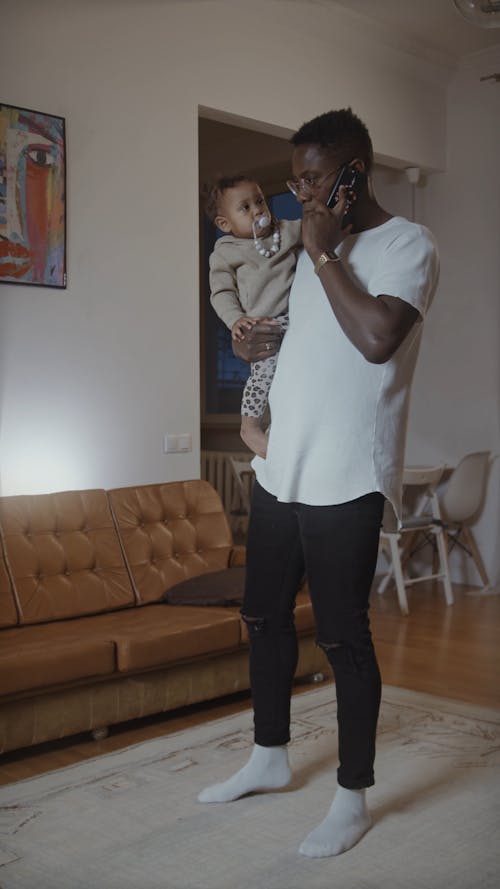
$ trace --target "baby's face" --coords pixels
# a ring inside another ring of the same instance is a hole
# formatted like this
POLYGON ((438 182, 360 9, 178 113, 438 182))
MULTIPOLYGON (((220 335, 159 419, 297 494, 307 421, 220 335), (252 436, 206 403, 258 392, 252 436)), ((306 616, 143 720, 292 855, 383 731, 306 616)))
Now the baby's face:
POLYGON ((258 183, 244 181, 225 191, 220 204, 220 213, 215 220, 216 225, 224 232, 231 233, 236 237, 243 238, 253 238, 253 222, 263 215, 267 215, 269 222, 267 226, 258 229, 258 237, 266 237, 270 230, 271 214, 258 183))

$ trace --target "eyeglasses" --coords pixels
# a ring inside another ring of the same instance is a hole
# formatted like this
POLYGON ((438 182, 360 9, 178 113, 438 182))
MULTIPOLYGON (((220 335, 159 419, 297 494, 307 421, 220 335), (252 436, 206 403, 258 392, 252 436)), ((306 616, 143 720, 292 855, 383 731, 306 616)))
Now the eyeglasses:
POLYGON ((307 177, 301 177, 294 179, 287 180, 286 184, 288 188, 298 200, 302 197, 309 198, 316 194, 322 186, 332 175, 340 170, 342 165, 333 169, 322 177, 313 176, 307 177))

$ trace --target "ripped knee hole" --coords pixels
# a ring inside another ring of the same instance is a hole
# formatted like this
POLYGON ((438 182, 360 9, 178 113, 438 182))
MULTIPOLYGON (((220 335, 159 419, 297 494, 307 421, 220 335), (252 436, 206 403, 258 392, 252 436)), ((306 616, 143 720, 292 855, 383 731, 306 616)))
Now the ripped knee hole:
POLYGON ((269 627, 271 633, 289 634, 295 632, 295 627, 293 615, 288 615, 285 617, 254 617, 241 613, 241 617, 248 629, 249 635, 264 635, 269 627))
POLYGON ((343 647, 344 643, 340 642, 329 643, 325 643, 318 640, 317 645, 326 652, 330 651, 330 650, 343 647))
POLYGON ((267 619, 260 617, 254 617, 243 614, 241 614, 242 619, 247 626, 249 633, 253 633, 255 634, 262 633, 266 627, 267 619))

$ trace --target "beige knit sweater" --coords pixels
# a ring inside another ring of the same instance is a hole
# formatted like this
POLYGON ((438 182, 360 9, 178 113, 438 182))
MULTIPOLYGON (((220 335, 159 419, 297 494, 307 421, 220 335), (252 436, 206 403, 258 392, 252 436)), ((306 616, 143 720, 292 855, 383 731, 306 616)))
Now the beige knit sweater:
MULTIPOLYGON (((280 251, 267 259, 256 250, 253 239, 239 238, 229 235, 221 237, 217 242, 209 260, 210 272, 211 303, 218 315, 229 328, 244 314, 256 317, 274 317, 287 311, 289 291, 293 280, 298 251, 301 245, 301 220, 279 220, 281 239, 280 251)), ((272 236, 262 241, 267 248, 272 245, 272 236)))

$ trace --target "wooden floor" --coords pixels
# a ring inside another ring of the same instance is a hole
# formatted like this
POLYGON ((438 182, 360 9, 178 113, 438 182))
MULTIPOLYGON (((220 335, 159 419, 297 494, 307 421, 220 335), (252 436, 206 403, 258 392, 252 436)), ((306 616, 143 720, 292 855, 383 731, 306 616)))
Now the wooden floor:
MULTIPOLYGON (((482 596, 468 593, 466 588, 454 587, 456 603, 448 608, 438 588, 422 584, 409 593, 410 616, 402 617, 393 590, 382 596, 372 593, 371 623, 384 683, 399 686, 500 709, 500 647, 498 643, 500 623, 500 595, 482 596)), ((181 730, 208 720, 232 714, 250 707, 249 695, 245 693, 177 711, 113 727, 108 738, 95 742, 87 735, 6 754, 0 760, 0 785, 30 777, 149 739, 181 730)), ((296 691, 303 691, 309 686, 301 681, 296 691)))

